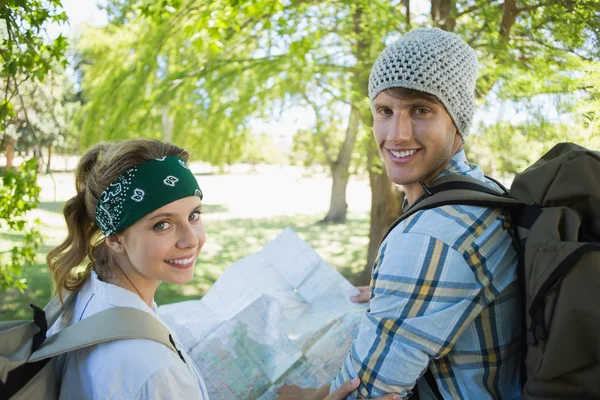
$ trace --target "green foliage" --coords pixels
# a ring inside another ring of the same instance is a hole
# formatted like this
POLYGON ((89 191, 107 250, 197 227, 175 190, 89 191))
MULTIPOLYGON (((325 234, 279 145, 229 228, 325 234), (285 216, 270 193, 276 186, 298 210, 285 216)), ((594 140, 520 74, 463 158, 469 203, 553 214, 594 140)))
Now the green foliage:
POLYGON ((488 173, 492 175, 509 177, 521 172, 527 167, 532 164, 555 145, 561 142, 572 142, 594 150, 600 150, 600 130, 597 126, 587 123, 584 115, 573 115, 574 120, 569 123, 550 122, 543 115, 532 113, 533 119, 516 125, 503 121, 484 128, 481 134, 468 137, 466 141, 466 148, 469 160, 481 166, 488 173))
MULTIPOLYGON (((512 176, 530 165, 556 144, 567 141, 575 143, 594 150, 600 150, 600 55, 587 52, 596 59, 589 60, 571 55, 564 56, 564 51, 560 51, 568 62, 559 66, 553 62, 541 63, 527 76, 516 76, 504 86, 503 96, 512 100, 513 105, 522 111, 527 111, 528 119, 517 125, 504 120, 487 126, 481 125, 477 130, 480 135, 473 135, 467 139, 466 145, 470 160, 477 163, 492 174, 512 176), (549 118, 549 107, 539 106, 540 98, 554 100, 554 109, 558 116, 553 119, 549 118), (533 96, 541 92, 543 96, 533 96)), ((568 44, 571 40, 584 46, 578 51, 589 51, 585 48, 589 43, 582 43, 576 38, 566 38, 568 44)), ((547 54, 555 54, 557 50, 553 49, 547 54)), ((593 34, 587 32, 588 37, 593 34)))
POLYGON ((290 156, 290 163, 293 165, 298 165, 308 167, 315 165, 327 165, 327 160, 323 152, 317 150, 320 145, 319 141, 321 134, 314 133, 312 129, 299 129, 293 138, 293 143, 292 152, 290 156))
POLYGON ((512 12, 514 19, 507 18, 506 4, 498 4, 477 0, 473 2, 457 2, 458 17, 455 32, 461 34, 477 51, 481 66, 477 88, 480 105, 495 109, 507 104, 528 114, 527 120, 516 123, 513 115, 507 114, 499 120, 489 120, 474 129, 474 133, 467 138, 466 145, 470 161, 478 163, 488 174, 513 175, 532 163, 559 141, 570 141, 592 148, 598 148, 599 130, 594 125, 597 94, 596 89, 599 82, 591 72, 600 64, 600 19, 597 11, 600 7, 600 0, 566 1, 517 1, 512 12))
POLYGON ((575 108, 578 113, 578 119, 582 133, 589 140, 594 140, 596 145, 594 148, 600 150, 600 146, 597 143, 600 137, 600 63, 589 62, 584 68, 587 84, 588 82, 587 92, 587 96, 585 96, 576 104, 575 108))
POLYGON ((254 20, 257 10, 250 6, 233 7, 223 0, 204 4, 188 2, 180 7, 173 2, 164 7, 150 3, 134 6, 128 15, 128 23, 100 29, 86 31, 80 43, 81 55, 89 63, 83 70, 84 78, 83 85, 84 95, 89 101, 83 112, 83 147, 87 146, 97 141, 140 136, 162 138, 193 149, 193 156, 216 165, 240 160, 251 115, 260 116, 269 100, 278 95, 278 88, 269 82, 269 78, 280 72, 269 63, 275 56, 260 54, 262 35, 249 32, 239 33, 243 26, 257 26, 261 21, 254 20))
POLYGON ((37 161, 33 158, 21 165, 19 169, 10 169, 3 172, 0 190, 0 230, 19 232, 23 235, 23 242, 16 245, 11 249, 0 254, 0 289, 4 290, 11 287, 15 287, 21 291, 26 287, 25 280, 20 278, 22 268, 34 263, 40 243, 41 238, 37 227, 39 221, 30 222, 27 218, 27 212, 37 207, 40 191, 37 181, 37 161))
POLYGON ((61 0, 50 0, 46 1, 38 0, 3 1, 0 7, 0 18, 4 23, 2 35, 4 39, 0 56, 3 62, 2 75, 15 77, 22 76, 26 79, 34 77, 40 80, 51 70, 51 62, 55 61, 67 66, 63 55, 67 45, 66 39, 61 35, 52 42, 45 41, 41 34, 48 22, 61 23, 67 21, 67 16, 61 9, 61 0))
MULTIPOLYGON (((19 153, 26 154, 41 148, 50 149, 49 154, 53 151, 71 150, 77 147, 78 135, 78 128, 74 118, 81 107, 81 102, 76 98, 73 83, 57 67, 55 72, 50 72, 42 82, 25 81, 20 86, 20 99, 14 106, 15 112, 13 117, 6 122, 6 132, 11 132, 11 136, 17 139, 19 153)), ((50 160, 46 160, 49 165, 50 160)))
MULTIPOLYGON (((52 41, 46 39, 45 29, 49 23, 61 23, 67 20, 66 14, 62 11, 60 0, 15 0, 0 2, 0 33, 2 40, 0 47, 0 82, 5 91, 0 106, 0 121, 2 128, 0 151, 4 151, 5 140, 9 135, 15 138, 19 136, 19 128, 33 129, 27 110, 27 99, 41 98, 38 93, 28 97, 29 91, 34 89, 52 70, 53 66, 58 65, 64 68, 67 64, 64 54, 67 44, 65 38, 60 35, 52 41)), ((22 291, 26 286, 24 280, 20 278, 22 268, 32 263, 40 243, 40 237, 36 226, 39 222, 28 223, 26 213, 37 206, 40 190, 36 182, 37 164, 34 158, 21 165, 19 169, 4 169, 0 189, 0 227, 23 236, 23 243, 0 255, 0 290, 14 287, 22 291)))

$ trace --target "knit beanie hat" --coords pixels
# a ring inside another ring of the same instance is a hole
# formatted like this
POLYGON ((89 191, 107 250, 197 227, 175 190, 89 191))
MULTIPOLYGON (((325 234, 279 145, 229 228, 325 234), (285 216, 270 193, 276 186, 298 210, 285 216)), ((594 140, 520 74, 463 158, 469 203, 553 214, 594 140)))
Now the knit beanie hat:
POLYGON ((462 137, 467 135, 475 110, 474 90, 477 76, 478 62, 474 50, 457 35, 440 29, 428 29, 420 28, 409 32, 383 50, 373 66, 369 80, 369 96, 372 106, 375 98, 379 93, 387 89, 399 87, 421 91, 436 96, 448 112, 462 137))

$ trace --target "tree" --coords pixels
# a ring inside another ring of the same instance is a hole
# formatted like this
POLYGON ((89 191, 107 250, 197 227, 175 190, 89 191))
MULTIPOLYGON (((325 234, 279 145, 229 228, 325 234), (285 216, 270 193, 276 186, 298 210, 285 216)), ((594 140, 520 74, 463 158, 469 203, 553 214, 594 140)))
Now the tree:
MULTIPOLYGON (((0 108, 0 120, 2 124, 2 135, 0 151, 4 151, 6 142, 15 140, 15 122, 18 117, 16 104, 24 107, 24 97, 22 90, 24 83, 40 83, 52 69, 51 64, 56 63, 65 65, 64 53, 67 43, 61 35, 50 43, 44 39, 45 26, 51 22, 60 23, 66 21, 66 15, 61 9, 61 3, 57 0, 25 0, 0 3, 0 32, 3 40, 0 46, 0 56, 2 60, 2 68, 0 74, 4 94, 0 108)), ((7 168, 3 173, 0 188, 0 228, 17 232, 23 235, 23 244, 15 247, 0 255, 0 290, 15 287, 22 291, 26 286, 24 280, 19 277, 23 267, 34 262, 40 238, 36 225, 27 225, 26 213, 37 205, 40 190, 36 183, 37 171, 37 161, 33 158, 16 168, 7 168)))
POLYGON ((14 117, 7 123, 6 132, 11 132, 18 143, 18 152, 23 155, 32 153, 37 157, 39 171, 50 171, 52 155, 65 149, 69 150, 77 147, 77 127, 73 119, 81 106, 81 102, 77 97, 73 84, 62 69, 54 66, 54 71, 48 73, 43 82, 28 81, 21 84, 19 91, 19 100, 14 106, 14 117), (43 156, 42 149, 46 150, 47 158, 43 156))
POLYGON ((209 3, 180 3, 161 7, 150 5, 134 7, 126 16, 127 23, 108 26, 103 29, 90 29, 84 34, 80 44, 82 56, 90 63, 83 67, 83 84, 84 96, 88 101, 83 110, 83 145, 87 146, 95 141, 142 136, 173 140, 184 146, 192 148, 194 157, 218 165, 239 160, 243 154, 243 144, 249 134, 250 116, 260 117, 269 103, 280 94, 279 87, 269 79, 281 72, 270 63, 277 55, 261 54, 261 41, 265 40, 260 32, 252 33, 250 28, 259 24, 259 13, 269 13, 269 7, 258 10, 251 4, 237 8, 225 1, 209 3))
POLYGON ((468 157, 494 176, 510 178, 532 164, 557 143, 566 141, 575 143, 591 149, 600 150, 600 129, 598 109, 599 103, 600 66, 598 63, 584 62, 585 82, 590 86, 588 91, 577 96, 555 97, 557 116, 549 116, 546 107, 529 99, 521 99, 512 106, 527 110, 528 119, 514 124, 508 121, 499 121, 490 125, 481 124, 478 130, 480 134, 468 139, 468 157))
POLYGON ((272 109, 285 109, 302 103, 314 110, 316 123, 313 132, 333 177, 332 198, 328 220, 343 220, 345 216, 345 189, 357 143, 368 168, 372 194, 370 241, 366 271, 370 269, 381 236, 391 221, 400 214, 401 194, 385 175, 372 140, 368 139, 372 120, 367 94, 369 72, 376 57, 386 44, 416 26, 432 26, 455 32, 463 37, 477 52, 482 66, 476 94, 482 106, 493 97, 501 101, 562 93, 570 94, 590 91, 581 78, 583 61, 598 63, 598 0, 564 1, 552 0, 538 1, 432 0, 425 15, 409 1, 325 0, 266 1, 218 0, 210 3, 193 0, 171 0, 139 5, 115 0, 117 22, 102 30, 90 30, 81 44, 93 63, 86 72, 85 92, 90 101, 85 111, 85 132, 87 138, 102 139, 142 134, 158 137, 172 131, 173 139, 192 148, 197 157, 217 164, 237 160, 242 154, 241 145, 250 133, 248 127, 251 118, 268 116, 272 109), (343 121, 333 130, 333 121, 343 121))

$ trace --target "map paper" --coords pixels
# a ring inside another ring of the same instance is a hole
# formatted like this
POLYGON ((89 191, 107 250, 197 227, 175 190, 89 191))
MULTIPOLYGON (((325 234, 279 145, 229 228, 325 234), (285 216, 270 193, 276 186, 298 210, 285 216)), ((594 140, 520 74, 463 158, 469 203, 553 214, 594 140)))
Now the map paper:
POLYGON ((261 250, 236 262, 226 269, 203 299, 164 305, 159 308, 160 317, 168 324, 202 373, 211 400, 250 399, 276 399, 275 391, 284 384, 289 383, 304 387, 318 387, 328 382, 337 374, 356 334, 367 304, 354 304, 348 297, 359 293, 357 289, 323 259, 290 228, 287 228, 261 250))

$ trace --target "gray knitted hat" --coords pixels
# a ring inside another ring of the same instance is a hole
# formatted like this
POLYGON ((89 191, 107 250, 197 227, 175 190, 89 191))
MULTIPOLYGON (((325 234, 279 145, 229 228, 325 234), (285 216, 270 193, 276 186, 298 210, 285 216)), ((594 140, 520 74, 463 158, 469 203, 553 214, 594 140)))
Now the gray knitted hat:
POLYGON ((460 134, 466 136, 472 121, 475 109, 474 91, 477 75, 478 63, 475 51, 457 35, 440 29, 427 29, 419 28, 411 31, 387 47, 376 60, 371 72, 369 82, 369 94, 371 105, 378 94, 386 89, 398 87, 421 91, 436 96, 444 106, 451 117, 460 134))

